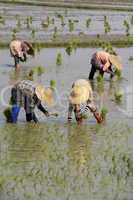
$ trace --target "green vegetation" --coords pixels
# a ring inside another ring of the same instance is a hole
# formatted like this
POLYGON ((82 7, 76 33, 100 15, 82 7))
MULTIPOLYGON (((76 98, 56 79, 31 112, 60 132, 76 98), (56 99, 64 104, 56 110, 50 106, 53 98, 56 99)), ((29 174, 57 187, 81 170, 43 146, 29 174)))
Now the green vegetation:
POLYGON ((3 111, 3 113, 5 117, 7 122, 11 122, 11 108, 9 107, 7 108, 3 111))
POLYGON ((57 88, 56 87, 56 81, 54 80, 50 80, 50 87, 53 89, 57 88))
POLYGON ((122 98, 123 96, 122 92, 118 91, 117 93, 116 91, 114 95, 115 99, 116 104, 117 103, 121 103, 122 102, 122 98))
POLYGON ((69 21, 68 19, 69 32, 73 32, 74 30, 74 21, 70 19, 69 21))
POLYGON ((106 116, 108 112, 108 109, 105 107, 102 108, 100 113, 104 121, 105 119, 106 121, 106 116))
POLYGON ((57 55, 56 61, 56 65, 60 65, 58 66, 62 65, 62 55, 63 54, 59 53, 57 55))
POLYGON ((89 28, 90 27, 91 19, 92 18, 88 18, 86 21, 86 28, 89 28))
POLYGON ((105 34, 108 34, 111 30, 111 28, 108 21, 107 20, 107 16, 104 16, 104 24, 105 34))
POLYGON ((97 77, 97 82, 99 83, 103 83, 104 81, 104 80, 103 76, 99 74, 97 77))
POLYGON ((130 27, 129 23, 125 20, 124 20, 123 24, 125 28, 126 36, 129 36, 130 34, 130 33, 129 30, 130 32, 130 27))
POLYGON ((127 59, 129 59, 129 61, 133 61, 133 56, 131 56, 127 59))

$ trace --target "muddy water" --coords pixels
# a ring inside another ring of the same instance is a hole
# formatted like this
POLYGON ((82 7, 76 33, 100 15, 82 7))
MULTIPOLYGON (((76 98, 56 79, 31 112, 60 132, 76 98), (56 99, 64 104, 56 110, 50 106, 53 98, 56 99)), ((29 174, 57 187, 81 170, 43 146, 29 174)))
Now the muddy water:
POLYGON ((19 31, 16 33, 17 37, 21 37, 25 38, 32 39, 32 35, 31 32, 33 29, 37 32, 35 34, 37 39, 44 39, 49 38, 50 40, 53 36, 54 31, 54 27, 57 27, 59 36, 61 34, 65 35, 71 33, 76 34, 84 33, 87 34, 104 34, 104 16, 107 16, 108 21, 111 27, 110 35, 111 34, 125 34, 125 29, 126 29, 123 25, 123 20, 127 20, 130 26, 130 33, 133 33, 133 29, 131 24, 130 23, 131 18, 133 14, 129 12, 107 11, 87 10, 69 9, 69 10, 61 8, 56 8, 42 7, 15 5, 6 5, 1 3, 0 6, 0 14, 5 20, 5 24, 0 24, 0 30, 1 36, 7 40, 10 40, 12 37, 12 32, 15 27, 19 31), (46 24, 47 22, 46 20, 49 15, 50 19, 54 19, 54 23, 50 24, 48 28, 42 28, 41 24, 44 20, 46 24), (25 24, 27 15, 28 16, 32 16, 33 19, 32 24, 27 30, 27 25, 25 24), (69 32, 69 29, 68 20, 72 19, 70 20, 77 20, 74 24, 74 28, 73 32, 69 32), (20 27, 16 27, 17 22, 16 17, 16 16, 20 16, 20 20, 21 25, 20 27), (64 26, 61 25, 61 21, 59 17, 57 16, 61 15, 64 16, 64 26), (86 28, 86 21, 90 17, 91 21, 89 28, 86 28))
MULTIPOLYGON (((0 199, 3 200, 60 200, 82 200, 100 200, 106 199, 113 200, 122 200, 126 199, 131 200, 133 199, 132 187, 133 183, 132 177, 133 167, 133 149, 132 142, 133 138, 132 123, 132 116, 133 110, 132 103, 133 83, 132 76, 133 72, 132 63, 128 61, 128 57, 132 54, 132 48, 127 48, 115 49, 123 57, 123 80, 110 82, 108 75, 105 78, 104 88, 99 87, 94 80, 94 95, 96 98, 96 103, 100 108, 104 105, 109 111, 106 124, 101 126, 96 125, 95 119, 89 114, 84 126, 78 128, 73 120, 72 126, 66 125, 67 109, 67 97, 73 81, 79 78, 87 78, 90 68, 89 61, 92 54, 97 49, 85 48, 80 48, 73 52, 71 56, 66 55, 65 49, 53 48, 48 49, 43 49, 36 54, 35 58, 29 58, 28 62, 23 65, 19 73, 15 73, 13 66, 13 61, 9 54, 8 49, 0 49, 0 90, 19 80, 26 78, 29 71, 37 66, 41 66, 45 69, 45 73, 40 76, 34 75, 34 80, 49 86, 49 80, 56 80, 56 89, 55 94, 56 102, 54 106, 50 109, 58 112, 60 116, 56 119, 52 118, 46 119, 41 113, 35 110, 41 123, 37 125, 24 123, 25 117, 22 110, 19 117, 19 121, 17 125, 7 125, 2 114, 3 109, 2 98, 0 105, 0 166, 0 199), (123 90, 123 97, 120 106, 114 100, 114 93, 119 90, 123 90), (58 53, 62 53, 62 66, 56 66, 56 57, 58 53)), ((8 103, 9 93, 8 89, 3 99, 8 103)))

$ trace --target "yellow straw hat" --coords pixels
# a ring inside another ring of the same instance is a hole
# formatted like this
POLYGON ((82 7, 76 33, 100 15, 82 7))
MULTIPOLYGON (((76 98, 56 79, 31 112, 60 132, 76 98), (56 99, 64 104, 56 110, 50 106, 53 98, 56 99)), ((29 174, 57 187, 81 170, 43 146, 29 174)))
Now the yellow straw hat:
POLYGON ((121 59, 119 56, 111 55, 109 57, 110 62, 119 70, 122 70, 122 66, 121 59))
POLYGON ((35 88, 35 92, 38 98, 45 103, 49 105, 52 105, 54 102, 53 93, 52 89, 48 88, 45 88, 45 87, 41 85, 37 85, 36 90, 35 88))
POLYGON ((83 79, 80 79, 76 81, 73 85, 73 87, 70 94, 69 99, 70 103, 73 104, 80 104, 84 103, 88 100, 92 101, 93 98, 92 89, 88 81, 87 81, 83 79))

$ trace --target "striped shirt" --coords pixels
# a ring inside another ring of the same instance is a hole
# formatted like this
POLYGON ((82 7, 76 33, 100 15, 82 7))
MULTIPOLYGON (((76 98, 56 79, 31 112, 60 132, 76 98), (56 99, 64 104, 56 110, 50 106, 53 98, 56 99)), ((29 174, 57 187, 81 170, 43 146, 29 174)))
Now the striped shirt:
POLYGON ((83 118, 83 116, 87 114, 88 111, 95 112, 96 112, 97 109, 96 108, 94 104, 89 100, 88 100, 84 109, 81 109, 81 104, 77 110, 76 105, 74 105, 70 103, 69 102, 68 115, 68 121, 72 121, 72 113, 74 110, 75 117, 77 121, 78 121, 83 118))

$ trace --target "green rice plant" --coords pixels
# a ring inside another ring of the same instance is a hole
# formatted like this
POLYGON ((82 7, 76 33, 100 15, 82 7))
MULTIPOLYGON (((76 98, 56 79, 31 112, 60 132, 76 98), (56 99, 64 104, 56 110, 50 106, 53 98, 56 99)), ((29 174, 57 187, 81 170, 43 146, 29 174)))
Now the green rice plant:
POLYGON ((118 91, 117 93, 116 91, 114 95, 115 99, 116 104, 117 103, 121 103, 123 95, 122 92, 118 91))
POLYGON ((70 18, 69 22, 68 20, 69 32, 73 32, 74 30, 74 23, 70 18))
POLYGON ((48 15, 46 20, 48 25, 50 25, 50 17, 48 15))
POLYGON ((28 30, 29 28, 30 30, 32 23, 33 19, 32 16, 27 16, 25 24, 26 24, 28 30))
POLYGON ((130 33, 129 30, 130 32, 130 27, 129 23, 125 20, 124 20, 123 24, 125 28, 126 36, 129 36, 130 34, 130 33))
POLYGON ((62 55, 63 54, 59 53, 57 55, 56 61, 56 65, 60 65, 58 66, 62 65, 62 55))
POLYGON ((7 122, 11 122, 11 109, 12 108, 8 107, 3 111, 3 113, 5 117, 7 122))
POLYGON ((54 80, 50 80, 50 87, 53 89, 57 88, 56 87, 56 81, 54 80))
POLYGON ((72 39, 72 41, 71 39, 67 45, 66 49, 65 49, 67 54, 70 56, 73 50, 76 50, 78 46, 79 41, 74 39, 72 39))
POLYGON ((133 25, 133 15, 130 20, 130 24, 133 25))
POLYGON ((34 79, 34 72, 36 72, 32 69, 31 69, 28 74, 28 75, 27 79, 33 81, 34 79))
POLYGON ((128 60, 131 61, 133 61, 133 56, 129 56, 128 60))
POLYGON ((66 50, 66 53, 70 56, 72 52, 73 48, 71 44, 68 44, 65 50, 66 50))
POLYGON ((5 20, 4 17, 0 16, 0 24, 4 25, 5 24, 5 20))
POLYGON ((45 71, 43 67, 42 66, 38 66, 36 67, 37 75, 40 76, 41 76, 45 71))
POLYGON ((92 18, 88 18, 86 21, 86 28, 89 28, 90 27, 91 19, 92 18))
POLYGON ((103 120, 106 120, 106 116, 108 112, 108 109, 105 107, 102 108, 100 113, 103 120))
POLYGON ((111 30, 111 28, 109 22, 107 20, 107 16, 104 16, 104 26, 105 34, 108 34, 111 30))
POLYGON ((54 27, 54 29, 53 38, 56 39, 57 38, 57 34, 58 30, 57 27, 54 27))
POLYGON ((115 72, 115 74, 119 80, 120 79, 122 78, 122 74, 121 70, 116 69, 115 72))
POLYGON ((104 79, 102 78, 104 77, 99 74, 97 77, 97 82, 99 83, 103 83, 104 79))
POLYGON ((34 29, 32 29, 31 33, 32 39, 35 39, 36 34, 36 30, 34 29))

